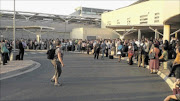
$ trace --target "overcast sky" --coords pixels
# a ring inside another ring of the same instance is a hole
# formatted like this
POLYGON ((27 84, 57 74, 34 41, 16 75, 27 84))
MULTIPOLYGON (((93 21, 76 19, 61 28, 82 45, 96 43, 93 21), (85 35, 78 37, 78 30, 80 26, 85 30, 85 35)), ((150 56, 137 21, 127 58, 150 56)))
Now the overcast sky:
MULTIPOLYGON (((19 11, 27 11, 31 12, 46 13, 54 14, 67 15, 73 13, 75 11, 74 9, 80 6, 87 7, 97 8, 106 9, 114 10, 122 7, 127 6, 133 3, 138 0, 16 0, 16 10, 19 11)), ((13 10, 13 6, 14 0, 0 0, 0 9, 3 10, 13 10)))

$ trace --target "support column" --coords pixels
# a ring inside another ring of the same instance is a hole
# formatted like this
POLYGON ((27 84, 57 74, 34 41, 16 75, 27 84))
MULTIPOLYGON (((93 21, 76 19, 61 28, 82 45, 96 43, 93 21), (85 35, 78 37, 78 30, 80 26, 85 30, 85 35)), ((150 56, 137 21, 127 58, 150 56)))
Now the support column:
POLYGON ((41 36, 39 33, 37 36, 36 34, 37 42, 40 42, 41 36))
POLYGON ((141 31, 142 30, 138 29, 138 40, 141 40, 141 31))
POLYGON ((168 40, 169 42, 170 38, 170 25, 164 25, 164 30, 163 37, 163 41, 168 40))
POLYGON ((178 33, 175 33, 175 38, 178 38, 178 33))
POLYGON ((159 39, 159 34, 157 29, 155 29, 155 39, 159 39))

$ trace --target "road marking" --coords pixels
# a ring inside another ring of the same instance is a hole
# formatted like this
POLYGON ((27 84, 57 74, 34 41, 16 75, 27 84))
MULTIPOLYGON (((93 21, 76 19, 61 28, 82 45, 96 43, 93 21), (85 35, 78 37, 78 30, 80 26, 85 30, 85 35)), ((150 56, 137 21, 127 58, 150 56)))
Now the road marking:
POLYGON ((37 54, 34 52, 29 52, 32 54, 37 54))
POLYGON ((39 52, 37 53, 44 54, 45 54, 45 52, 39 52))
POLYGON ((29 55, 26 53, 24 53, 24 55, 29 55))
POLYGON ((2 80, 10 78, 24 74, 32 71, 40 67, 42 65, 40 63, 36 62, 35 63, 36 65, 30 69, 27 70, 19 73, 8 76, 0 78, 0 80, 2 80))

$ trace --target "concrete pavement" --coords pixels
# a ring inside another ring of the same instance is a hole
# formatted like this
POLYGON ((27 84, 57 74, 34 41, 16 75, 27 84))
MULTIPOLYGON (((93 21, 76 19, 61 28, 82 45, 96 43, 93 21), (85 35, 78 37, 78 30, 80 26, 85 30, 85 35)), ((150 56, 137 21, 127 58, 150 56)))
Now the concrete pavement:
POLYGON ((42 63, 40 67, 32 72, 31 72, 11 78, 3 80, 1 80, 1 86, 0 93, 2 91, 0 100, 6 100, 29 101, 161 101, 168 95, 172 93, 172 92, 166 83, 157 75, 151 75, 147 69, 141 68, 138 69, 135 65, 131 66, 127 65, 127 61, 123 61, 120 63, 117 62, 117 59, 111 60, 107 58, 103 60, 94 60, 92 55, 79 54, 65 53, 64 58, 65 67, 63 68, 63 72, 59 80, 64 83, 62 87, 54 87, 53 83, 49 82, 54 73, 54 69, 52 65, 48 59, 47 59, 45 54, 32 54, 25 57, 27 59, 31 59, 40 63, 42 63))
POLYGON ((9 61, 7 65, 0 65, 0 80, 6 79, 12 77, 23 74, 24 73, 26 73, 38 68, 39 65, 40 67, 40 64, 34 61, 30 60, 25 60, 21 61, 9 61))
MULTIPOLYGON (((160 68, 160 69, 157 74, 158 75, 159 75, 169 86, 173 91, 175 80, 176 82, 176 78, 174 77, 168 77, 168 76, 170 72, 168 69, 163 69, 162 65, 160 68)), ((121 61, 122 60, 128 61, 128 57, 121 57, 121 61)), ((134 64, 138 64, 137 63, 136 59, 133 58, 133 59, 134 64)), ((149 65, 148 65, 146 67, 149 71, 149 65)), ((82 53, 80 52, 70 52, 73 53, 82 53)), ((118 57, 119 56, 115 56, 113 57, 117 59, 118 57)), ((92 55, 91 51, 90 54, 91 55, 92 55)), ((87 54, 85 53, 84 53, 82 54, 87 54)))

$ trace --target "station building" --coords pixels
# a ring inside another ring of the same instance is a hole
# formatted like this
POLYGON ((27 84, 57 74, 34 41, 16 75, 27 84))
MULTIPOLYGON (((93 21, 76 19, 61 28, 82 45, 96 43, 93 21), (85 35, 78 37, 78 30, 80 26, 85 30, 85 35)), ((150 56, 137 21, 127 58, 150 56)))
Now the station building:
MULTIPOLYGON (((59 38, 70 39, 70 33, 71 33, 73 29, 80 28, 100 28, 101 26, 101 15, 103 12, 107 12, 112 10, 100 9, 84 7, 79 7, 74 10, 76 11, 71 14, 67 15, 65 15, 51 14, 34 12, 18 11, 14 12, 16 13, 16 37, 17 39, 21 38, 30 39, 38 39, 36 40, 45 39, 54 39, 59 38)), ((0 39, 13 39, 13 17, 14 11, 4 10, 0 10, 0 39)), ((75 36, 79 36, 78 34, 75 36)), ((81 37, 77 38, 80 39, 80 38, 81 37)))
POLYGON ((163 40, 170 40, 171 35, 180 39, 180 0, 140 0, 126 7, 120 8, 110 12, 103 13, 101 17, 101 28, 109 28, 114 30, 120 34, 120 38, 131 39, 136 38, 140 39, 143 37, 148 37, 158 38, 163 37, 163 40))

